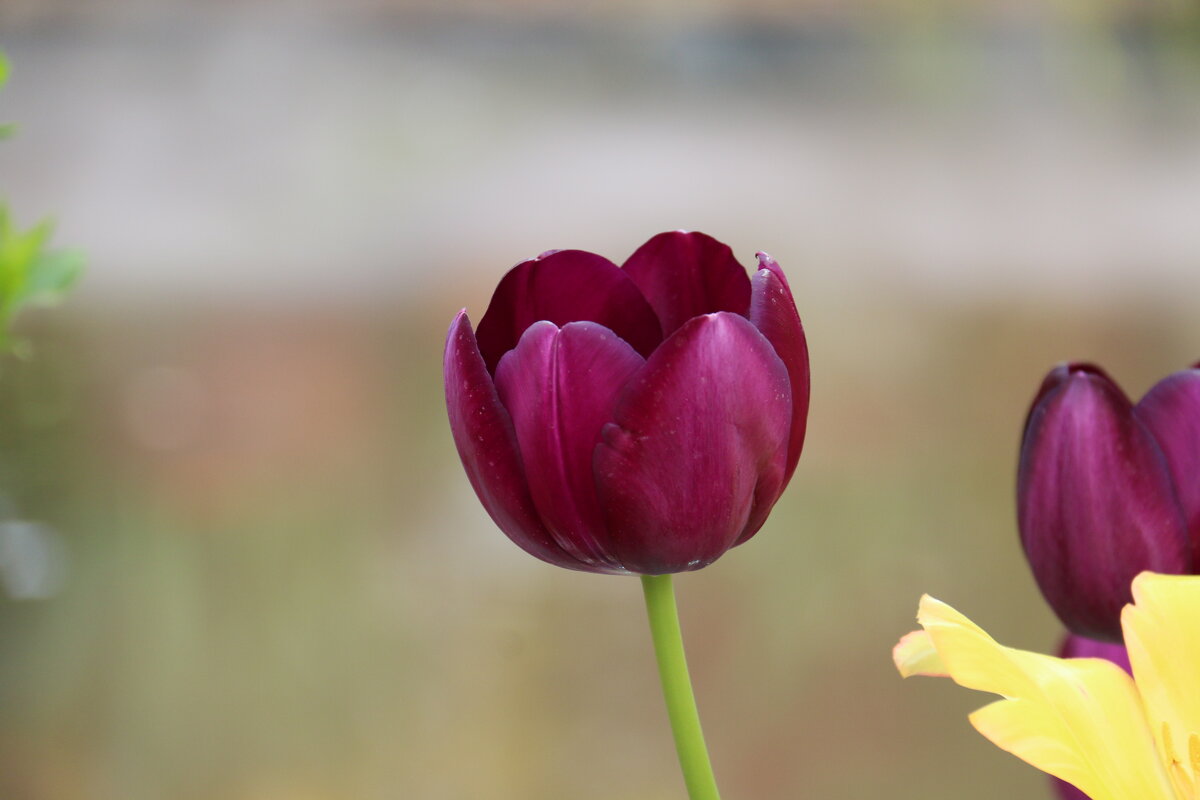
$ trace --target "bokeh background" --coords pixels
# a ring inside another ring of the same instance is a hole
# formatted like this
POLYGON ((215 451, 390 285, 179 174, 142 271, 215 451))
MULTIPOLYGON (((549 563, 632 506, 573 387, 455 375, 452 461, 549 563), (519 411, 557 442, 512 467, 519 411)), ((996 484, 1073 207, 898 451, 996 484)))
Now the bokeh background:
POLYGON ((747 264, 763 248, 786 266, 810 337, 814 387, 808 444, 795 479, 762 533, 712 567, 677 580, 693 674, 718 775, 728 798, 1048 798, 1043 777, 975 736, 964 715, 988 699, 942 682, 898 679, 888 653, 926 591, 953 602, 1007 643, 1048 651, 1060 632, 1027 572, 1015 537, 1013 480, 1023 413, 1046 369, 1064 358, 1102 361, 1133 395, 1200 356, 1200 17, 1193 4, 1162 2, 582 2, 2 0, 0 41, 15 65, 0 117, 20 123, 17 137, 0 145, 0 189, 23 224, 55 215, 60 243, 87 250, 88 274, 64 308, 22 318, 35 355, 0 371, 0 794, 6 800, 528 800, 663 800, 683 797, 635 580, 561 572, 521 554, 488 521, 461 472, 444 418, 439 360, 446 326, 461 306, 479 320, 495 282, 512 263, 554 246, 592 249, 619 261, 660 229, 698 228, 727 241, 747 264))

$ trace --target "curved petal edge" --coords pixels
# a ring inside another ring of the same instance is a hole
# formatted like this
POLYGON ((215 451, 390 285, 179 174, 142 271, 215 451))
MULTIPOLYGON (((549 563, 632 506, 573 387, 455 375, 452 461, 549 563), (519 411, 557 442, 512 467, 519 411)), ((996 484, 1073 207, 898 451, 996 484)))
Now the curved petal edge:
POLYGON ((810 398, 810 365, 805 333, 789 286, 781 268, 768 254, 759 252, 758 256, 760 268, 751 279, 752 290, 749 317, 751 321, 772 345, 788 371, 792 392, 792 419, 784 486, 789 482, 799 460, 805 439, 810 398))
POLYGON ((509 538, 528 553, 551 564, 572 569, 587 570, 587 566, 564 551, 549 535, 536 512, 525 477, 511 420, 500 399, 480 353, 467 315, 464 309, 456 316, 449 329, 444 356, 444 377, 447 408, 451 431, 468 479, 488 514, 509 538))
POLYGON ((630 276, 606 258, 581 250, 556 250, 517 264, 501 280, 479 325, 478 345, 489 372, 493 374, 501 357, 516 346, 523 332, 537 321, 548 321, 560 327, 573 321, 592 321, 607 327, 645 357, 662 341, 663 333, 653 309, 630 276))
POLYGON ((781 492, 787 457, 787 434, 791 421, 791 392, 788 372, 765 337, 742 316, 724 312, 693 318, 661 345, 629 382, 617 403, 613 423, 605 426, 595 456, 597 488, 607 513, 613 549, 620 561, 636 573, 659 574, 697 569, 713 561, 737 542, 750 521, 766 514, 781 492))
POLYGON ((669 336, 689 320, 701 315, 723 311, 746 315, 750 301, 750 287, 746 272, 727 245, 703 233, 683 231, 668 231, 652 237, 628 258, 621 267, 646 297, 661 323, 664 336, 669 336))
POLYGON ((496 385, 500 398, 511 415, 533 501, 549 533, 562 548, 599 571, 626 572, 609 553, 604 513, 598 498, 593 473, 593 454, 603 425, 609 421, 617 396, 627 381, 645 362, 629 345, 605 327, 591 322, 571 322, 560 329, 549 322, 538 322, 527 330, 515 349, 504 355, 496 370, 496 385))

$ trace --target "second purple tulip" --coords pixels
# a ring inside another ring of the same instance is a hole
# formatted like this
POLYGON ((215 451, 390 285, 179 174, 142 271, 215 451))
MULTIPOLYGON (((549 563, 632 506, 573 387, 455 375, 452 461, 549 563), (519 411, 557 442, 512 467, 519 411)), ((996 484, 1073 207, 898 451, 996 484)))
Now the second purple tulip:
POLYGON ((1183 370, 1162 380, 1135 405, 1106 373, 1094 365, 1073 363, 1057 366, 1046 378, 1030 409, 1023 438, 1018 476, 1018 519, 1022 543, 1041 592, 1066 626, 1075 634, 1105 641, 1120 642, 1119 610, 1131 600, 1130 582, 1142 570, 1178 574, 1194 571, 1193 554, 1200 542, 1200 369, 1183 370))

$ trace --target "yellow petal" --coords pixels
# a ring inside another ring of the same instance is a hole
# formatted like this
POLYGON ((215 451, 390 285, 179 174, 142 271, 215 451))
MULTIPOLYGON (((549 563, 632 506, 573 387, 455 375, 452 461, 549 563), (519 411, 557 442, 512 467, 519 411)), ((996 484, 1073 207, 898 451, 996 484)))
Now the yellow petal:
POLYGON ((1133 581, 1134 605, 1125 607, 1122 614, 1122 624, 1133 670, 1152 730, 1168 764, 1177 763, 1191 785, 1196 783, 1196 761, 1200 759, 1196 734, 1200 733, 1200 693, 1197 689, 1200 665, 1200 576, 1172 576, 1143 573, 1133 581))
POLYGON ((1006 698, 975 712, 970 719, 977 729, 994 743, 1040 769, 1072 783, 1095 800, 1170 800, 1175 797, 1154 745, 1135 686, 1127 674, 1112 663, 1099 659, 1061 659, 1001 646, 976 625, 948 605, 928 597, 922 599, 918 617, 949 676, 962 686, 1001 695, 1006 698))
POLYGON ((976 711, 969 716, 970 722, 980 733, 998 746, 1044 771, 1076 785, 1088 787, 1090 796, 1096 799, 1104 795, 1091 793, 1095 790, 1096 777, 1089 766, 1076 757, 1072 743, 1044 735, 1047 729, 1053 730, 1059 722, 1051 718, 1054 711, 1029 700, 1010 699, 996 701, 976 711))
POLYGON ((949 677, 948 673, 938 654, 928 633, 923 630, 909 632, 902 637, 893 650, 893 660, 900 674, 905 678, 917 675, 937 677, 949 677))

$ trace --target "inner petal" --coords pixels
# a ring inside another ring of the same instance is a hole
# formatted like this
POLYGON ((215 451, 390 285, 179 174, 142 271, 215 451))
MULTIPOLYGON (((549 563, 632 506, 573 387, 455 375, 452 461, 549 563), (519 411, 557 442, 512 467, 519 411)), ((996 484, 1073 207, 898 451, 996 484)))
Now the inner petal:
POLYGON ((572 322, 559 329, 550 322, 539 322, 529 328, 515 349, 502 358, 496 370, 496 384, 502 401, 511 414, 534 503, 551 535, 567 551, 586 563, 617 566, 606 543, 606 529, 593 478, 592 457, 602 426, 610 420, 618 392, 644 362, 637 352, 609 329, 591 322, 572 322))
POLYGON ((480 351, 489 370, 494 374, 500 358, 515 346, 526 329, 534 323, 545 320, 560 326, 576 321, 592 321, 607 327, 645 357, 662 341, 662 332, 654 311, 630 277, 607 258, 580 250, 562 250, 548 252, 517 265, 505 275, 497 287, 476 332, 480 351))
POLYGON ((751 288, 745 269, 737 260, 728 246, 700 232, 673 231, 655 235, 627 259, 622 268, 634 281, 653 308, 661 323, 665 338, 693 317, 715 312, 728 311, 745 316, 749 311, 751 288))

